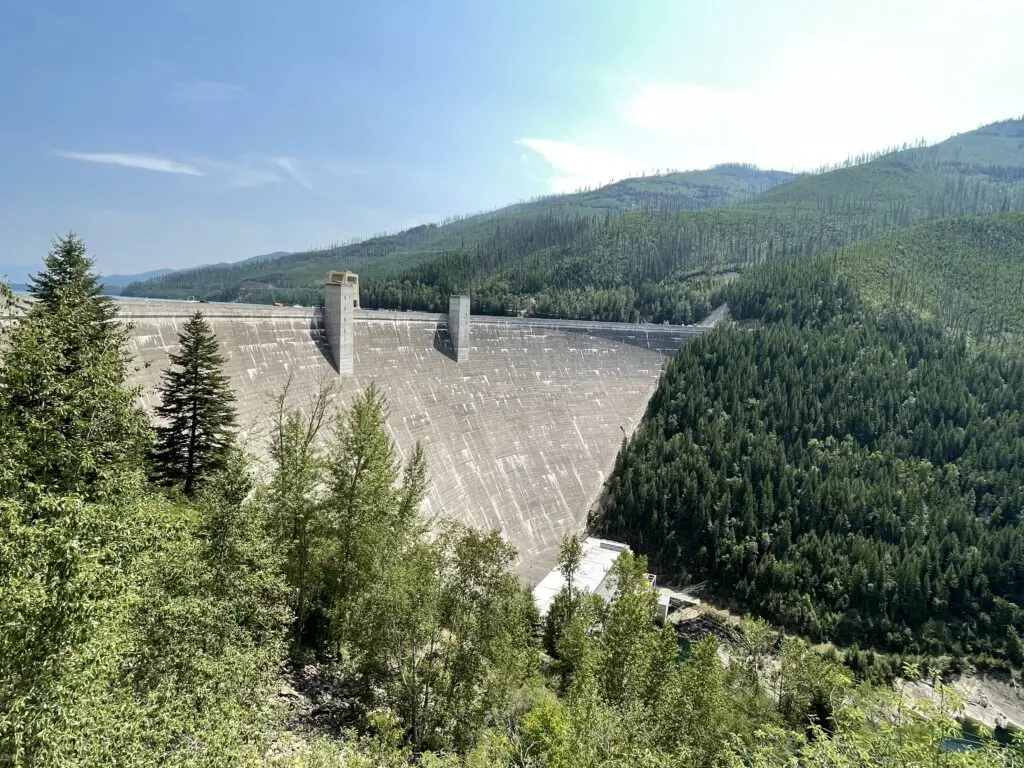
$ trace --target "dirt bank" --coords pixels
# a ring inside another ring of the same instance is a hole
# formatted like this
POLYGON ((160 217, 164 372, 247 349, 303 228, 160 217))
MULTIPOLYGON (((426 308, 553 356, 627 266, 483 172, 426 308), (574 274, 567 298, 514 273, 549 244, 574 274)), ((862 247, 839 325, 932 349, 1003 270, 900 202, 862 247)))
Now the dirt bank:
MULTIPOLYGON (((963 701, 963 708, 959 714, 962 718, 982 724, 991 729, 998 727, 1024 730, 1024 690, 1015 684, 991 675, 978 674, 958 676, 949 684, 963 701)), ((909 697, 938 703, 939 695, 931 684, 925 681, 904 682, 904 689, 909 697)))

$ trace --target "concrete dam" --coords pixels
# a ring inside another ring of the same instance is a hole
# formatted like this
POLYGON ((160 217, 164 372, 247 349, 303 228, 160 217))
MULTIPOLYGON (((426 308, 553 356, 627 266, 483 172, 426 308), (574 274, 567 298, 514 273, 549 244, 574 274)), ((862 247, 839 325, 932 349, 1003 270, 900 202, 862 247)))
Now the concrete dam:
POLYGON ((359 310, 344 287, 332 292, 328 286, 324 309, 161 301, 118 301, 122 316, 133 324, 132 351, 142 365, 134 375, 148 409, 155 403, 155 387, 187 319, 200 309, 216 333, 237 398, 240 425, 254 454, 263 454, 272 398, 290 381, 289 404, 303 408, 324 380, 336 382, 342 405, 374 381, 391 408, 387 427, 403 459, 417 440, 425 446, 430 482, 425 512, 448 516, 480 528, 498 528, 520 553, 517 571, 524 580, 535 584, 553 564, 564 535, 581 531, 624 437, 634 431, 657 384, 663 362, 680 344, 711 327, 625 324, 469 315, 467 297, 453 297, 450 314, 359 310))

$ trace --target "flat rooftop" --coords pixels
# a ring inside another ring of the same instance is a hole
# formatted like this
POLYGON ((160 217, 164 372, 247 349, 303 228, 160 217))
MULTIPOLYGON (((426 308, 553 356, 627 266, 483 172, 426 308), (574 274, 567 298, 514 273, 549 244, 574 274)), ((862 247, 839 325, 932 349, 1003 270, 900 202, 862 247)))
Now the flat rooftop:
MULTIPOLYGON (((575 579, 576 584, 583 590, 590 593, 599 594, 608 601, 613 595, 613 585, 609 584, 608 575, 620 554, 630 550, 629 546, 623 543, 592 537, 582 540, 582 557, 579 570, 575 579)), ((565 579, 557 567, 549 572, 533 590, 534 601, 542 617, 547 614, 555 597, 565 585, 565 579)))

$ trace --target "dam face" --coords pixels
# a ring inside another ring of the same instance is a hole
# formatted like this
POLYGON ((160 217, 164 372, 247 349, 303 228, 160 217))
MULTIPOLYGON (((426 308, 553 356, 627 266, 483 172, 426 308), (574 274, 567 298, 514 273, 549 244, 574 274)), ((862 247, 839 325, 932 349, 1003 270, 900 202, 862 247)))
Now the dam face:
POLYGON ((625 435, 633 432, 657 383, 663 359, 707 327, 636 325, 472 316, 469 326, 456 329, 462 345, 457 363, 446 314, 352 310, 352 372, 338 374, 318 310, 299 308, 155 301, 119 301, 122 317, 133 324, 132 350, 141 366, 134 376, 148 409, 156 403, 155 388, 188 318, 200 309, 217 335, 236 396, 240 424, 254 453, 263 455, 273 398, 289 384, 289 404, 304 408, 323 381, 334 381, 343 405, 374 381, 391 408, 387 424, 399 454, 404 458, 417 440, 425 446, 430 483, 425 512, 447 516, 480 528, 498 528, 519 552, 518 574, 533 584, 552 566, 564 535, 581 531, 625 435))

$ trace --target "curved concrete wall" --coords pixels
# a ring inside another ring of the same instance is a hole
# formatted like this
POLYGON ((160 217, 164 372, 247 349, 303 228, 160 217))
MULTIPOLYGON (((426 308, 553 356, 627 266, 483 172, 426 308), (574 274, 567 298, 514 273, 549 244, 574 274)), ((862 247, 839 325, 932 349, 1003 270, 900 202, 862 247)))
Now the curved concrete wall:
POLYGON ((472 316, 469 336, 470 352, 465 362, 455 362, 446 315, 356 310, 354 330, 354 374, 337 375, 318 315, 311 309, 147 301, 121 301, 122 315, 134 324, 133 351, 147 367, 136 372, 148 407, 153 404, 153 389, 187 318, 200 308, 217 334, 237 396, 241 420, 258 452, 269 410, 269 398, 291 378, 291 402, 301 407, 324 379, 337 380, 343 403, 374 381, 390 402, 389 428, 399 452, 404 456, 417 440, 425 445, 431 481, 427 513, 448 515, 475 526, 500 529, 520 552, 519 573, 530 582, 538 581, 552 564, 564 535, 581 529, 612 465, 622 438, 636 427, 659 378, 662 360, 684 341, 707 328, 631 325, 472 316))

